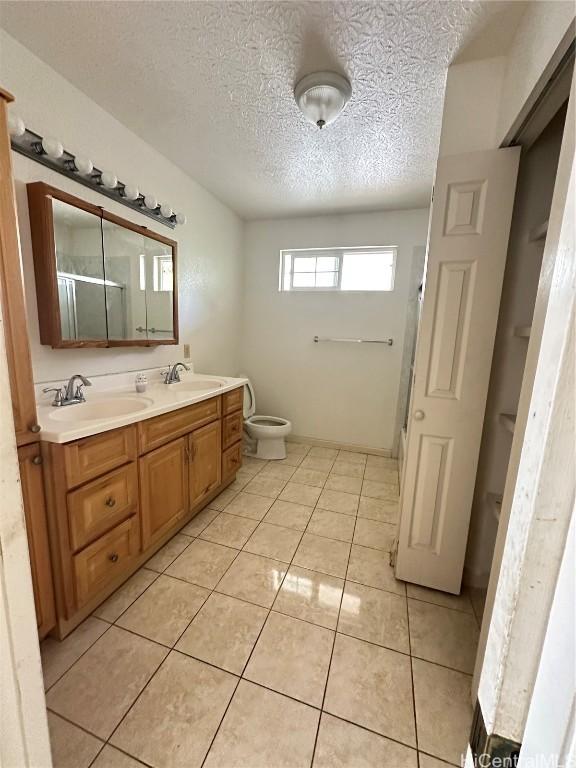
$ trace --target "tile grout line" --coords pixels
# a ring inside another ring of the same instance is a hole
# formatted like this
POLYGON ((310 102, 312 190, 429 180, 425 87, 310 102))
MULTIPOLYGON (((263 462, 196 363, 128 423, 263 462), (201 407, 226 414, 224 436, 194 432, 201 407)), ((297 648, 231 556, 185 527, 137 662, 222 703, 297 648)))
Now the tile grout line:
MULTIPOLYGON (((226 707, 202 761, 201 768, 203 767, 209 755, 219 733, 227 713, 232 703, 241 681, 244 680, 253 684, 253 682, 244 677, 244 675, 264 629, 266 626, 277 597, 282 588, 285 579, 292 564, 292 562, 304 533, 304 530, 301 534, 298 545, 295 549, 291 560, 287 567, 267 613, 266 617, 263 622, 257 637, 243 666, 238 682, 226 707)), ((221 578, 213 591, 215 591, 221 580, 221 578)), ((283 695, 276 691, 272 691, 278 695, 283 695)), ((225 576, 229 569, 221 577, 225 576)))
POLYGON ((417 766, 420 768, 420 760, 418 752, 418 722, 417 718, 415 694, 412 647, 412 642, 410 626, 410 614, 409 610, 408 597, 406 597, 406 610, 408 635, 409 653, 409 659, 412 699, 412 708, 414 719, 414 729, 417 754, 417 766))
MULTIPOLYGON (((77 659, 75 659, 69 667, 48 687, 44 689, 45 696, 73 667, 95 644, 102 637, 109 631, 113 624, 109 622, 103 622, 108 624, 108 627, 83 651, 77 659)), ((84 620, 84 621, 93 616, 91 615, 84 620)))
MULTIPOLYGON (((220 582, 232 566, 241 552, 246 550, 242 549, 236 550, 236 554, 224 573, 213 588, 208 590, 208 594, 200 607, 196 612, 185 628, 180 634, 173 645, 169 646, 154 640, 150 638, 119 626, 116 623, 129 609, 139 598, 143 596, 146 592, 157 580, 162 574, 170 578, 179 578, 166 573, 166 570, 190 547, 194 540, 199 539, 202 533, 219 515, 226 510, 226 509, 238 495, 242 490, 241 488, 227 503, 223 508, 219 510, 214 508, 206 507, 217 513, 212 520, 207 522, 205 526, 200 530, 198 534, 194 536, 190 536, 190 534, 182 534, 189 536, 191 540, 189 544, 168 563, 162 571, 158 572, 154 571, 151 569, 146 569, 156 574, 154 579, 146 587, 143 592, 136 596, 123 611, 119 614, 113 622, 98 617, 91 614, 94 618, 109 624, 106 630, 92 643, 86 649, 73 663, 50 687, 51 688, 69 671, 70 671, 80 658, 86 654, 100 638, 104 636, 112 626, 117 626, 119 629, 130 632, 130 633, 154 643, 167 650, 167 653, 159 664, 146 684, 136 698, 125 714, 120 720, 113 730, 109 737, 104 741, 101 749, 95 757, 93 762, 95 761, 105 745, 109 743, 110 740, 119 727, 150 683, 154 678, 165 661, 172 652, 175 652, 190 658, 189 655, 176 650, 175 646, 176 646, 182 636, 187 630, 212 594, 224 594, 217 591, 217 588, 220 582)), ((240 677, 238 677, 238 682, 230 699, 228 705, 214 736, 213 742, 219 730, 227 710, 233 699, 241 679, 248 679, 243 677, 245 671, 248 665, 263 630, 268 620, 271 613, 275 612, 279 614, 288 616, 290 618, 298 620, 297 617, 289 616, 289 614, 283 614, 282 611, 274 611, 274 605, 279 594, 289 569, 293 564, 293 560, 304 535, 307 532, 310 521, 316 509, 323 509, 318 506, 318 500, 315 505, 311 509, 312 511, 307 524, 303 531, 299 531, 300 537, 290 561, 287 565, 284 575, 278 589, 275 594, 273 602, 269 609, 265 620, 250 653, 249 657, 244 665, 243 670, 240 677)), ((347 578, 347 573, 349 565, 351 550, 353 543, 353 535, 352 539, 349 543, 350 547, 348 554, 346 570, 344 578, 341 599, 336 624, 336 629, 334 630, 334 638, 332 646, 332 650, 324 690, 322 705, 320 712, 324 711, 323 709, 326 693, 333 652, 337 634, 339 634, 337 629, 347 578)), ((338 457, 338 453, 336 459, 332 461, 332 465, 322 486, 321 487, 320 494, 321 494, 330 478, 334 464, 338 457)), ((283 695, 289 698, 293 698, 287 695, 261 684, 250 681, 259 686, 275 693, 279 695, 283 695)), ((229 674, 235 675, 234 674, 217 666, 205 661, 201 659, 197 660, 214 668, 229 674)), ((278 498, 282 491, 291 480, 292 474, 289 479, 281 478, 284 482, 283 487, 277 496, 273 499, 272 503, 279 499, 278 498)), ((270 464, 267 462, 246 482, 249 483, 251 479, 255 478, 270 464)), ((252 534, 264 520, 265 514, 264 517, 259 520, 255 521, 257 524, 254 530, 250 535, 247 540, 248 541, 252 534)), ((354 532, 356 527, 358 516, 358 507, 354 516, 354 532)), ((300 620, 313 626, 323 626, 308 621, 305 619, 300 619, 300 620)), ((208 589, 200 585, 196 585, 192 582, 189 582, 184 579, 179 579, 185 583, 192 584, 195 586, 199 586, 204 589, 208 589)), ((316 707, 307 703, 294 698, 294 701, 298 701, 306 706, 316 707)), ((243 600, 242 598, 235 598, 248 604, 255 605, 247 600, 243 600)), ((228 545, 224 545, 214 542, 219 544, 219 546, 225 546, 230 549, 237 549, 228 545)), ((83 730, 82 726, 79 726, 71 721, 68 722, 83 730)), ((336 541, 341 541, 337 539, 332 539, 329 537, 322 537, 336 541)), ((314 573, 314 569, 304 568, 304 570, 309 570, 314 573)), ((275 560, 278 558, 269 558, 265 555, 260 556, 275 560)), ((291 530, 296 530, 281 525, 278 527, 285 527, 291 530)), ((364 463, 363 477, 364 475, 366 465, 364 463)), ((59 713, 54 712, 55 715, 62 717, 59 713)), ((120 750, 119 751, 123 752, 122 748, 113 747, 120 750)), ((181 533, 179 530, 175 535, 175 536, 181 533)), ((210 541, 206 539, 200 539, 202 541, 210 541)), ((146 564, 143 564, 142 568, 146 568, 146 564)), ((300 463, 301 464, 305 457, 304 455, 300 463)), ((285 565, 287 564, 282 561, 278 561, 285 565)), ((346 491, 338 491, 342 493, 346 493, 346 491)), ((101 740, 100 737, 95 736, 97 739, 101 740)), ((207 757, 211 746, 206 754, 207 757)), ((360 496, 362 494, 352 494, 360 496)), ((243 547, 248 542, 244 542, 243 547)), ((370 731, 370 729, 363 728, 366 730, 370 731)), ((299 465, 298 465, 293 474, 294 474, 299 465)), ((270 523, 271 525, 275 525, 275 523, 270 523)), ((358 727, 364 727, 354 724, 358 727)), ((251 494, 256 496, 259 494, 251 494)), ((343 513, 335 513, 339 515, 343 513)), ((320 724, 320 716, 319 718, 319 726, 320 724)), ((86 733, 90 733, 88 730, 86 733)), ((339 719, 344 720, 344 718, 339 719)), ((325 627, 323 628, 330 629, 325 627)))
MULTIPOLYGON (((168 652, 166 654, 154 671, 153 673, 149 679, 140 691, 133 701, 130 706, 127 710, 113 729, 111 733, 107 738, 105 742, 105 744, 109 744, 113 747, 115 746, 114 745, 110 743, 110 740, 118 730, 126 718, 132 710, 144 692, 148 687, 152 681, 156 676, 160 668, 164 663, 169 656, 173 651, 174 649, 157 643, 159 645, 163 648, 167 649, 168 652)), ((176 556, 172 562, 168 566, 167 565, 165 570, 172 565, 175 560, 190 546, 191 546, 192 542, 183 550, 183 552, 176 556)), ((240 553, 240 551, 238 551, 236 555, 228 567, 225 572, 226 573, 235 561, 240 553)), ((231 697, 230 701, 231 701, 235 692, 237 687, 238 687, 239 682, 238 682, 231 697)), ((193 619, 196 615, 196 613, 189 623, 186 628, 186 630, 191 623, 192 623, 193 619)), ((210 595, 215 590, 211 589, 210 593, 206 599, 207 600, 210 595)), ((150 642, 156 642, 151 640, 147 638, 150 642)), ((128 754, 132 757, 129 752, 124 754, 128 754)), ((203 605, 207 601, 204 601, 203 605)), ((118 627, 120 628, 118 629, 124 629, 122 628, 118 627)), ((123 630, 126 631, 130 631, 128 630, 123 630)), ((164 572, 163 570, 162 575, 164 572)), ((209 522, 208 525, 210 524, 209 522)), ((194 538, 193 541, 195 540, 194 538)))
MULTIPOLYGON (((343 582, 342 591, 339 604, 333 641, 325 681, 321 706, 321 713, 319 719, 311 757, 310 768, 312 768, 315 759, 318 742, 324 709, 331 668, 337 636, 341 610, 346 588, 346 578, 348 570, 357 521, 357 515, 356 513, 352 534, 352 539, 350 544, 343 582)), ((361 489, 362 489, 365 467, 362 474, 362 480, 361 489)), ((359 502, 358 502, 357 512, 358 514, 359 502)))

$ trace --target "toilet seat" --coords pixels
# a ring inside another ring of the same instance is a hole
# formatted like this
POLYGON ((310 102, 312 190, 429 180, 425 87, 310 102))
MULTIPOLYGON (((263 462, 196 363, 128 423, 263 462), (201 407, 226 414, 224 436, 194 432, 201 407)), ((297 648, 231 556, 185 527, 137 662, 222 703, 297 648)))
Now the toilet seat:
POLYGON ((251 383, 248 379, 244 386, 244 402, 243 406, 244 426, 248 441, 252 440, 256 447, 252 455, 265 460, 279 460, 286 458, 285 438, 292 432, 292 425, 289 420, 279 417, 264 415, 256 415, 256 397, 251 383))
POLYGON ((245 423, 262 428, 268 428, 271 430, 276 430, 280 427, 288 425, 290 423, 288 420, 278 417, 259 415, 254 415, 245 420, 245 423))

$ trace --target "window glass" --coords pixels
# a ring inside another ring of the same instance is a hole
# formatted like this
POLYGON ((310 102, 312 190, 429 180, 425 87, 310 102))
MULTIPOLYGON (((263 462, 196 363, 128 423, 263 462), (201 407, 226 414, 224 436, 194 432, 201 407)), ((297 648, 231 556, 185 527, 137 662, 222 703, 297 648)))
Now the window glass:
POLYGON ((396 248, 392 246, 382 247, 334 248, 326 249, 302 249, 298 251, 282 251, 280 265, 280 291, 296 290, 309 291, 392 291, 394 287, 394 275, 396 255, 396 248))

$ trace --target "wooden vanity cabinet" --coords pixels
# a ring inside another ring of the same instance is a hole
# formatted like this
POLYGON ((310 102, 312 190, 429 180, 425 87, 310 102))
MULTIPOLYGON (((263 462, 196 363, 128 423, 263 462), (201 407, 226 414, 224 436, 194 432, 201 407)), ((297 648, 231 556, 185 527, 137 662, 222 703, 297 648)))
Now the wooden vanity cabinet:
POLYGON ((145 550, 166 533, 177 525, 179 520, 185 516, 188 510, 188 438, 184 437, 173 441, 141 457, 139 464, 140 478, 142 530, 142 545, 145 550))
POLYGON ((54 575, 58 616, 57 635, 64 637, 227 485, 232 482, 241 464, 242 419, 240 389, 131 425, 63 444, 43 443, 51 544, 55 566, 54 575))
POLYGON ((16 209, 14 197, 10 142, 7 126, 7 104, 14 99, 0 88, 0 299, 14 422, 29 553, 39 636, 43 637, 53 629, 56 622, 50 553, 48 538, 39 438, 40 427, 37 423, 35 398, 17 225, 16 209))
POLYGON ((42 460, 39 444, 33 444, 18 448, 18 456, 27 532, 38 630, 41 639, 54 627, 56 621, 50 552, 49 547, 42 473, 42 460))
POLYGON ((188 454, 189 460, 189 504, 191 510, 195 508, 215 489, 221 484, 221 421, 216 421, 202 428, 193 431, 189 436, 188 454))
POLYGON ((0 289, 6 351, 8 364, 17 446, 39 441, 40 428, 37 423, 35 398, 23 283, 14 195, 9 136, 7 126, 7 105, 13 98, 0 89, 0 289))

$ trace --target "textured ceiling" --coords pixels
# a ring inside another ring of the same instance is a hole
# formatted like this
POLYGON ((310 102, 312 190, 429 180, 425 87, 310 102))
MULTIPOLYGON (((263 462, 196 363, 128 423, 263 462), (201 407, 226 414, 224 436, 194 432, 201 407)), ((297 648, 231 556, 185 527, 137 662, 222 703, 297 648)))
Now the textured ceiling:
POLYGON ((439 137, 446 67, 482 29, 509 27, 522 10, 520 3, 421 0, 417 2, 139 2, 1 2, 0 24, 33 52, 245 218, 428 206, 439 137), (306 122, 293 101, 293 85, 303 75, 319 69, 332 69, 348 76, 353 88, 352 98, 338 122, 321 131, 306 122))

